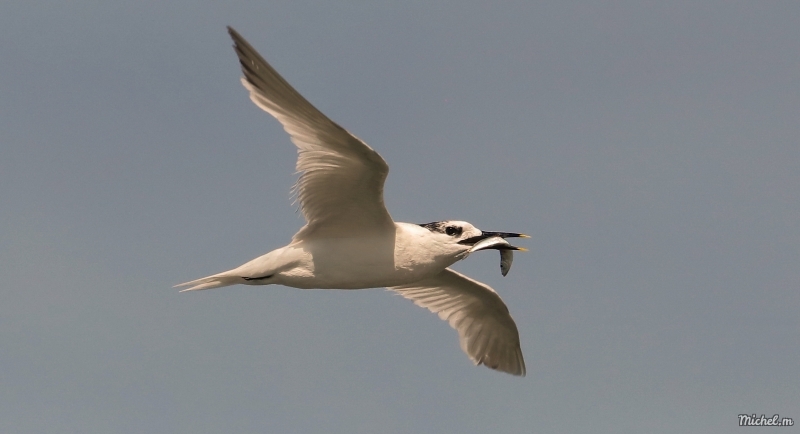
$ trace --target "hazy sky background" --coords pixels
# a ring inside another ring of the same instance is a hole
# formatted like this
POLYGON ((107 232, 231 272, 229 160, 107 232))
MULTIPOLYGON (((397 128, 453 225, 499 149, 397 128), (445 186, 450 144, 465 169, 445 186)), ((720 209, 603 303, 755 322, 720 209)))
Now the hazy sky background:
POLYGON ((800 2, 703 1, 503 2, 184 2, 10 1, 0 9, 0 432, 71 433, 394 433, 733 432, 741 412, 800 417, 800 2), (278 123, 249 102, 225 25, 235 26, 310 102, 379 151, 392 168, 384 192, 391 216, 400 221, 467 220, 484 229, 531 233, 507 278, 500 277, 497 253, 475 254, 455 268, 494 287, 503 296, 518 326, 529 374, 523 379, 473 366, 459 348, 456 333, 434 315, 386 291, 305 291, 282 287, 236 287, 180 295, 171 285, 225 270, 286 243, 303 222, 289 202, 296 152, 278 123))

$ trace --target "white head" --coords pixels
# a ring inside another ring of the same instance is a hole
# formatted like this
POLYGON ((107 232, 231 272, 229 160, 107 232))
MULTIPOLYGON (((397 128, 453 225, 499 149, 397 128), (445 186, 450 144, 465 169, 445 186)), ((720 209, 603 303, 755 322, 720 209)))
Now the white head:
POLYGON ((448 220, 450 221, 444 221, 421 224, 418 225, 429 230, 436 240, 437 244, 441 244, 449 253, 459 257, 461 259, 473 251, 488 249, 507 250, 526 250, 506 243, 486 243, 475 246, 481 241, 492 237, 507 238, 519 237, 524 238, 529 238, 528 235, 518 233, 482 231, 468 222, 448 220))

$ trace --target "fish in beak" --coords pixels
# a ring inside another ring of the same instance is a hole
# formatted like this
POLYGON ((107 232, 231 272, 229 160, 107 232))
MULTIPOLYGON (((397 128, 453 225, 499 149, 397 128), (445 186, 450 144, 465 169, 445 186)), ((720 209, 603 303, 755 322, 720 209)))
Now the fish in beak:
POLYGON ((528 249, 514 246, 507 242, 504 238, 509 237, 531 238, 524 234, 501 232, 489 232, 483 231, 481 236, 472 237, 458 242, 466 245, 473 244, 469 251, 470 253, 481 250, 490 249, 494 249, 499 250, 501 259, 501 273, 504 277, 508 274, 513 260, 513 250, 524 251, 528 249))

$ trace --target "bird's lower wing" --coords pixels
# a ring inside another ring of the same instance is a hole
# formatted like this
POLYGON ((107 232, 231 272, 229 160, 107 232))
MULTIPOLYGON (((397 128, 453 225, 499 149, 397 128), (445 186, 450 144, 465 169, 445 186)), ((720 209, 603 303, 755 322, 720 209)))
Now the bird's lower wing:
POLYGON ((440 318, 447 321, 459 334, 461 348, 475 364, 483 364, 490 368, 524 377, 526 371, 517 328, 505 305, 499 296, 492 288, 448 268, 435 276, 410 284, 388 288, 418 305, 438 314, 440 318))
POLYGON ((323 236, 326 230, 337 236, 363 232, 372 229, 383 230, 392 227, 392 220, 384 205, 383 196, 383 185, 388 172, 388 166, 379 154, 362 141, 332 121, 312 105, 272 68, 246 40, 233 29, 228 27, 244 75, 242 82, 250 93, 251 100, 259 107, 275 117, 283 126, 298 149, 297 169, 300 174, 295 190, 300 207, 308 224, 299 235, 313 233, 323 236))

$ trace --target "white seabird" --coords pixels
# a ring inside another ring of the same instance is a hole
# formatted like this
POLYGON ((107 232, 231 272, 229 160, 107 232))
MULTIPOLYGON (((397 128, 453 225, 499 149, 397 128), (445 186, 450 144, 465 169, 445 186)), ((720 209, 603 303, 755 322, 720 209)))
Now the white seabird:
POLYGON ((475 364, 520 376, 526 375, 517 328, 503 301, 491 287, 463 275, 447 267, 477 250, 500 249, 502 275, 511 267, 512 251, 526 249, 512 246, 503 238, 529 236, 516 233, 483 231, 464 221, 448 221, 420 224, 394 222, 384 206, 383 187, 389 168, 381 156, 365 143, 332 121, 308 102, 265 61, 248 42, 228 26, 244 75, 242 82, 256 105, 276 118, 283 126, 298 149, 297 171, 301 174, 294 188, 300 208, 307 222, 285 247, 281 247, 231 270, 177 285, 190 287, 182 291, 202 290, 238 284, 255 285, 279 284, 295 288, 354 289, 385 287, 437 314, 459 332, 461 348, 475 364))

